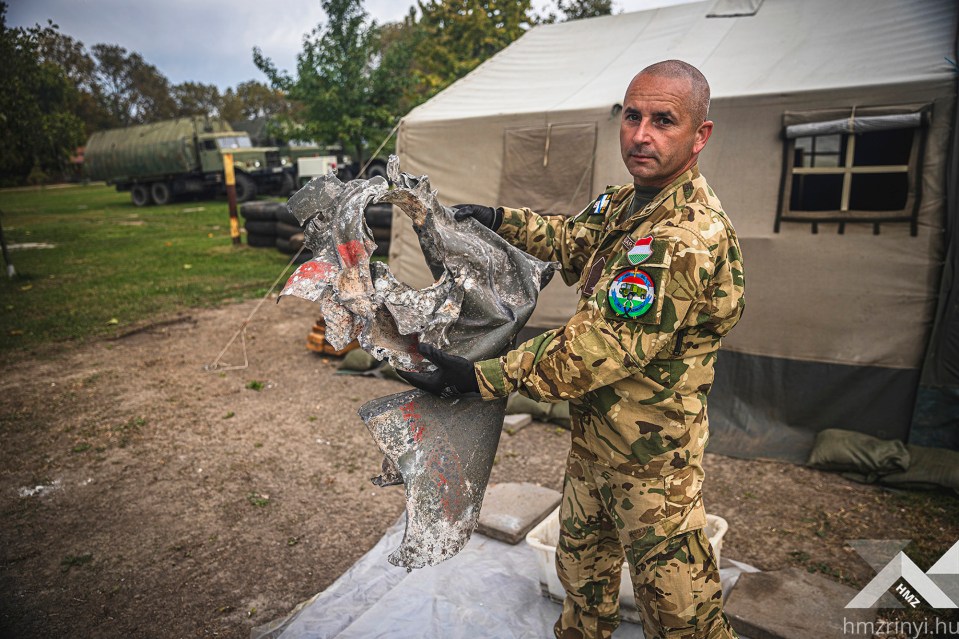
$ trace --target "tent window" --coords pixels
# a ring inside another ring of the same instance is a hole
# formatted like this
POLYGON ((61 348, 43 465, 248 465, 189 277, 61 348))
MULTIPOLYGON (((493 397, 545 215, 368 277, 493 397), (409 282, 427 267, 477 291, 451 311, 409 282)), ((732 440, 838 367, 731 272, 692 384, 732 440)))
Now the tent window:
POLYGON ((808 122, 786 126, 786 155, 782 195, 775 227, 777 233, 782 222, 811 223, 814 234, 822 223, 838 223, 838 232, 843 233, 847 223, 872 223, 877 234, 881 223, 910 223, 914 235, 916 230, 919 193, 918 177, 923 131, 921 113, 864 117, 858 122, 854 116, 822 122, 808 122))

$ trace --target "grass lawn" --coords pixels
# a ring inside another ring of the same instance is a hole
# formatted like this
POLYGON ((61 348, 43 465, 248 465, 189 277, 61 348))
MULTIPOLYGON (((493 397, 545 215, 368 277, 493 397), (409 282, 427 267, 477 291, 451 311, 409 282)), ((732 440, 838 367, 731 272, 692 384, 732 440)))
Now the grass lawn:
POLYGON ((117 332, 159 316, 184 309, 263 295, 290 259, 276 250, 231 245, 227 201, 185 201, 166 206, 134 207, 128 193, 117 193, 112 187, 92 184, 29 190, 0 190, 0 219, 17 275, 14 279, 0 276, 0 353, 33 348, 43 343, 79 339, 117 332), (49 244, 54 248, 29 248, 30 243, 49 244))

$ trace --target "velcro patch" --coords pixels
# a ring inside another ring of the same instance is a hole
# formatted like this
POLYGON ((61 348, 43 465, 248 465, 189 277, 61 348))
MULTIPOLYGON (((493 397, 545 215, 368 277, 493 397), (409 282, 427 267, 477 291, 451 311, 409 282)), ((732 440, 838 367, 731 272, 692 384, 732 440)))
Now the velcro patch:
POLYGON ((637 265, 643 263, 652 255, 653 251, 652 246, 653 238, 649 236, 644 237, 634 242, 628 237, 623 239, 630 239, 631 245, 628 249, 627 258, 630 264, 637 265))
POLYGON ((642 316, 651 309, 655 300, 655 286, 652 278, 649 274, 642 270, 634 268, 621 272, 610 285, 608 291, 608 298, 611 309, 616 315, 630 319, 642 316))
POLYGON ((612 194, 604 193, 597 198, 588 215, 600 215, 605 216, 607 210, 612 200, 612 194))

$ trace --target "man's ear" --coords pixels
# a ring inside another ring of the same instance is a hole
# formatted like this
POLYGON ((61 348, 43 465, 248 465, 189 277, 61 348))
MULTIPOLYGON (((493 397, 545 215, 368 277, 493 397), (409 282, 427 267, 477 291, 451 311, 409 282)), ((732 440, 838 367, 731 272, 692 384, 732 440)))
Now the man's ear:
POLYGON ((694 140, 693 154, 697 154, 702 151, 711 135, 714 123, 709 120, 705 120, 697 130, 694 140))

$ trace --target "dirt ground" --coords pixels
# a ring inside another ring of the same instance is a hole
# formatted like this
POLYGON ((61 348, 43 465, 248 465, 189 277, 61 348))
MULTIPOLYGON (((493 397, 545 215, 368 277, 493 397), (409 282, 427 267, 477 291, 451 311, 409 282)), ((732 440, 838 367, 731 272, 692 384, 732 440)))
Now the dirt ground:
MULTIPOLYGON (((402 488, 376 489, 367 479, 379 473, 380 455, 355 411, 367 400, 404 389, 395 381, 334 375, 337 359, 318 357, 304 347, 317 307, 296 298, 263 305, 248 329, 249 368, 222 372, 205 370, 256 303, 246 302, 169 318, 122 337, 79 345, 61 345, 7 357, 0 378, 0 510, 0 588, 0 636, 26 638, 85 637, 248 637, 251 628, 286 614, 298 603, 327 587, 378 540, 403 511, 402 488)), ((955 541, 959 509, 956 499, 943 494, 892 493, 793 465, 707 455, 706 509, 729 520, 722 555, 768 570, 798 565, 854 585, 863 585, 874 573, 844 545, 846 539, 909 538, 917 541, 910 553, 925 569, 955 541)), ((491 481, 528 481, 560 489, 568 434, 554 425, 537 423, 502 439, 491 481)), ((225 357, 229 363, 243 363, 242 351, 237 345, 225 357)))

